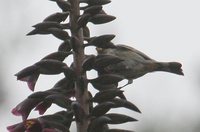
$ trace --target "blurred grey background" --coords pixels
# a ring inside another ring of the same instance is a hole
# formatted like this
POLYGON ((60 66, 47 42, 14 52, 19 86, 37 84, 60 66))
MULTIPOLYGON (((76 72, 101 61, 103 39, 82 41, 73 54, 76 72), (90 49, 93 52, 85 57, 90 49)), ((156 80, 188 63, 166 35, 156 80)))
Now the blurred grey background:
MULTIPOLYGON (((178 61, 182 63, 185 76, 183 77, 167 73, 156 72, 135 80, 133 84, 124 89, 128 99, 137 105, 143 113, 140 114, 124 109, 115 109, 115 111, 130 115, 138 119, 138 122, 122 124, 116 126, 119 127, 137 131, 138 132, 200 132, 200 114, 199 110, 200 106, 200 58, 200 20, 199 16, 200 12, 200 1, 198 0, 132 0, 113 0, 111 4, 105 6, 104 8, 108 13, 117 17, 116 21, 100 26, 94 26, 90 24, 92 35, 111 34, 116 34, 115 43, 129 45, 143 52, 157 60, 164 61, 178 61)), ((46 55, 56 50, 61 41, 51 36, 35 36, 29 37, 25 36, 28 32, 32 30, 31 26, 42 21, 47 16, 55 12, 60 11, 54 2, 46 0, 19 0, 15 1, 11 0, 0 0, 0 57, 1 61, 0 70, 0 132, 6 131, 6 126, 17 123, 21 121, 21 117, 16 117, 10 113, 11 109, 32 93, 27 87, 25 82, 16 81, 15 73, 39 60, 46 55)), ((39 80, 36 86, 36 91, 43 90, 50 88, 62 75, 56 76, 40 76, 39 80)), ((59 109, 55 106, 46 113, 50 113, 59 109)), ((38 113, 33 111, 29 117, 38 116, 38 113)), ((94 74, 90 72, 89 77, 92 78, 94 74)), ((94 48, 88 52, 95 53, 94 48)))

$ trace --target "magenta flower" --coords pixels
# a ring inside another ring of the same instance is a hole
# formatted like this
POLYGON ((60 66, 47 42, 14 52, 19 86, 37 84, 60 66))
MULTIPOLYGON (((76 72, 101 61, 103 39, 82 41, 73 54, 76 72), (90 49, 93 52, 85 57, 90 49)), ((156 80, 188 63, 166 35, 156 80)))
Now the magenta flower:
POLYGON ((16 106, 12 111, 13 114, 17 116, 22 116, 22 119, 25 120, 26 120, 32 109, 38 105, 41 101, 41 99, 29 98, 26 99, 16 106))
POLYGON ((50 59, 43 59, 31 66, 27 67, 15 74, 16 77, 17 75, 17 80, 19 80, 27 82, 28 86, 31 91, 34 91, 35 85, 37 81, 40 74, 52 75, 59 74, 65 71, 67 71, 69 70, 68 66, 64 63, 58 60, 50 59))
POLYGON ((43 132, 60 132, 60 131, 53 128, 46 128, 41 131, 43 132))
POLYGON ((23 123, 18 123, 7 127, 7 130, 10 132, 22 132, 26 130, 23 123))
POLYGON ((44 102, 42 102, 36 106, 35 110, 37 110, 41 116, 42 115, 46 112, 46 111, 51 105, 53 103, 44 102))
POLYGON ((22 70, 14 75, 17 76, 17 80, 19 80, 27 82, 28 86, 31 91, 34 91, 34 88, 39 76, 39 68, 37 66, 34 65, 27 67, 22 70))
POLYGON ((29 119, 31 120, 27 120, 17 124, 11 125, 13 126, 8 126, 7 129, 9 132, 26 132, 24 131, 29 132, 41 132, 42 130, 42 128, 40 122, 36 119, 29 119))

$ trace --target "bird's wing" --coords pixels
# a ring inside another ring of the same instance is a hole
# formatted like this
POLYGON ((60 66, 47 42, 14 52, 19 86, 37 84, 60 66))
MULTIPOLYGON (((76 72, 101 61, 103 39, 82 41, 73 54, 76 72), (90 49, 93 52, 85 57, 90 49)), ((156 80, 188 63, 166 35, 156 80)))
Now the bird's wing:
POLYGON ((136 53, 142 57, 147 60, 154 60, 152 59, 148 56, 142 52, 132 47, 126 45, 118 44, 117 47, 123 50, 124 48, 124 50, 128 50, 132 51, 136 53))
POLYGON ((123 63, 121 62, 117 64, 113 65, 110 65, 104 68, 104 70, 108 73, 118 74, 121 75, 125 76, 129 78, 129 74, 133 72, 133 68, 129 65, 127 65, 126 61, 123 61, 123 63))

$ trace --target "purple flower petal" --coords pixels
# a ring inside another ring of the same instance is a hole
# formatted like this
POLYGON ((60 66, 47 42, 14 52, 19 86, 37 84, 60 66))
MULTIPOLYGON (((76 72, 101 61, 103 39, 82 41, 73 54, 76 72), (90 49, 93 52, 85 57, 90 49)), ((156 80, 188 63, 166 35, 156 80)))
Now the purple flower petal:
POLYGON ((42 128, 42 127, 40 123, 37 119, 32 119, 25 121, 24 124, 27 131, 28 132, 41 132, 42 128))
POLYGON ((27 76, 18 80, 27 82, 27 84, 30 90, 33 91, 34 91, 34 88, 39 76, 39 75, 40 74, 37 73, 33 74, 29 76, 27 76))
POLYGON ((32 99, 28 98, 26 99, 16 106, 12 111, 13 114, 17 116, 22 116, 22 119, 25 120, 27 119, 28 115, 29 115, 31 110, 41 102, 41 99, 32 99))
POLYGON ((43 115, 46 111, 51 105, 53 103, 44 102, 42 102, 36 106, 35 110, 38 110, 40 115, 43 115))
POLYGON ((38 73, 39 68, 37 66, 33 65, 28 67, 27 67, 22 70, 16 74, 14 75, 17 76, 17 80, 19 80, 27 82, 28 86, 30 90, 34 91, 34 88, 36 83, 39 76, 39 71, 38 73))
POLYGON ((42 126, 38 120, 39 119, 28 119, 30 120, 26 120, 20 123, 12 125, 7 127, 7 130, 10 132, 26 132, 24 131, 29 132, 41 132, 42 130, 42 126))
POLYGON ((22 115, 21 111, 17 111, 19 110, 15 107, 16 108, 13 108, 11 112, 15 115, 17 116, 21 116, 22 115))
POLYGON ((25 131, 25 128, 23 123, 18 123, 7 127, 7 130, 10 132, 21 132, 25 131))
POLYGON ((53 128, 45 128, 41 131, 44 132, 59 132, 59 131, 53 128))

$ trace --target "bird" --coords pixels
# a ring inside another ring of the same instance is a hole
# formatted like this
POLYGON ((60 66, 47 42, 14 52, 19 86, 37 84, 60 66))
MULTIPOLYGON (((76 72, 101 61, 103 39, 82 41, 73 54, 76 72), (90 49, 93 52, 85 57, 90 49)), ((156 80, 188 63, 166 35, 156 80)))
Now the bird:
POLYGON ((110 73, 120 75, 127 79, 128 81, 127 85, 132 83, 134 79, 136 79, 148 73, 154 72, 157 71, 162 71, 171 73, 179 75, 184 75, 182 68, 182 64, 178 62, 163 62, 157 61, 151 58, 142 52, 132 47, 122 44, 117 44, 119 45, 115 45, 115 47, 111 48, 96 48, 98 56, 99 55, 109 55, 118 57, 124 61, 122 61, 116 64, 111 65, 113 64, 107 66, 103 68, 103 73, 107 73, 108 74, 110 73))

